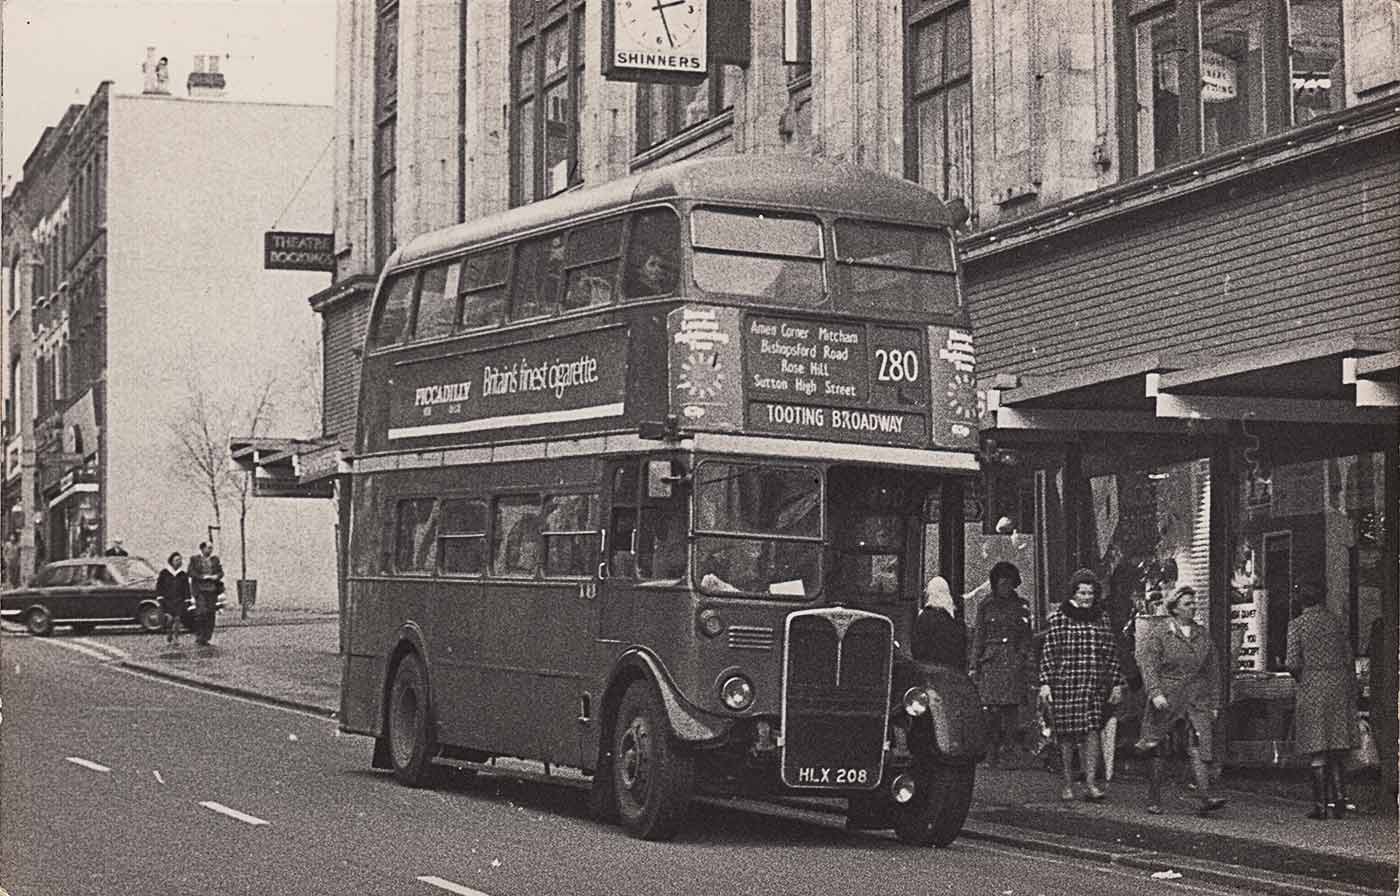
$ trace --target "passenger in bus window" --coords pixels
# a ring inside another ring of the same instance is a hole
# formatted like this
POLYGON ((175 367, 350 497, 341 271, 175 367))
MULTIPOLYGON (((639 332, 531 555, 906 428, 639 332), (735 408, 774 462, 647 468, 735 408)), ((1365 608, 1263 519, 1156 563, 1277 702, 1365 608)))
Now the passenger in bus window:
POLYGON ((675 291, 677 283, 677 262, 673 254, 658 248, 642 253, 634 253, 626 278, 625 293, 628 297, 640 297, 671 294, 675 291))

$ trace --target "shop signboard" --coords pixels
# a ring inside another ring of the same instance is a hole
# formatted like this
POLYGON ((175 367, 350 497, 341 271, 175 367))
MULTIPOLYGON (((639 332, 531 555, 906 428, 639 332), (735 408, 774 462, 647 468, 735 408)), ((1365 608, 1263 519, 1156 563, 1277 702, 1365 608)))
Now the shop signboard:
POLYGON ((324 233, 285 231, 266 231, 264 235, 264 269, 331 272, 335 272, 334 243, 334 234, 324 233))

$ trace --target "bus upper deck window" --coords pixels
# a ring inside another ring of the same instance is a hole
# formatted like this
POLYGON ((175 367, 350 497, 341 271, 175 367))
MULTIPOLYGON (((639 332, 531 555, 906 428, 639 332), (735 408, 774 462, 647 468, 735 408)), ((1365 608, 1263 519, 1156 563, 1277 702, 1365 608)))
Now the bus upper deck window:
POLYGON ((511 319, 520 319, 551 314, 560 308, 564 284, 566 247, 564 233, 559 233, 519 244, 512 289, 511 319))
POLYGON ((468 256, 463 263, 460 279, 460 314, 458 326, 464 329, 468 329, 499 324, 504 320, 507 298, 510 254, 508 248, 500 247, 468 256))
POLYGON ((951 235, 937 229, 844 220, 838 220, 835 227, 835 247, 837 266, 837 305, 852 310, 878 308, 917 312, 953 312, 958 305, 951 235))
POLYGON ((416 278, 413 271, 392 276, 385 284, 377 316, 371 332, 370 350, 383 348, 398 344, 404 339, 410 320, 411 304, 416 278))
POLYGON ((656 209, 634 215, 623 287, 623 295, 631 299, 675 293, 679 284, 680 262, 680 230, 677 215, 668 209, 656 209))
POLYGON ((568 235, 566 280, 562 306, 566 310, 610 303, 613 298, 621 246, 622 218, 614 218, 574 228, 568 235))
POLYGON ((695 284, 707 292, 762 297, 778 304, 811 307, 824 303, 826 296, 822 264, 823 252, 820 222, 814 218, 758 212, 745 212, 698 209, 691 216, 695 284))
POLYGON ((457 262, 438 264, 424 270, 422 274, 415 324, 414 338, 420 340, 449 335, 455 326, 457 282, 460 266, 457 262))

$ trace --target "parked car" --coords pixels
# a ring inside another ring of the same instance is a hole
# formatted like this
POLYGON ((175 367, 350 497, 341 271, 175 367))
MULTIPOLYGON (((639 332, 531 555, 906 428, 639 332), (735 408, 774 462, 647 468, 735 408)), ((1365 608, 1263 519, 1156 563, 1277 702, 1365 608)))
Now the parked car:
POLYGON ((163 629, 163 618, 155 588, 157 572, 145 559, 136 556, 104 557, 59 560, 44 565, 26 587, 0 593, 0 617, 22 621, 35 636, 51 635, 56 624, 69 625, 78 633, 88 632, 96 625, 127 624, 135 623, 148 632, 157 632, 163 629))

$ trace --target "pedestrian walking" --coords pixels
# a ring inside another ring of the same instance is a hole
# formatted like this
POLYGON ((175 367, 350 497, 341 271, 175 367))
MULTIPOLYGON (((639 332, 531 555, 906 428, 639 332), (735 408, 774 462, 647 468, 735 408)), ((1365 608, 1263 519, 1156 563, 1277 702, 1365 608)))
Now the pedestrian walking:
POLYGON ((1020 712, 1026 696, 1026 669, 1032 645, 1032 635, 1029 607, 1016 590, 1022 582, 1018 567, 1003 560, 993 565, 988 578, 991 585, 991 596, 980 604, 977 611, 972 644, 972 672, 978 687, 989 734, 988 761, 991 765, 999 764, 1002 748, 1018 729, 1020 712))
POLYGON ((955 616, 955 609, 948 582, 938 575, 929 580, 925 590, 925 603, 916 620, 910 651, 915 660, 955 668, 963 673, 967 664, 967 633, 965 624, 955 616))
POLYGON ((1339 818, 1357 809, 1346 794, 1343 764, 1348 751, 1359 745, 1353 660, 1346 629, 1339 618, 1325 606, 1325 593, 1319 585, 1307 581, 1297 587, 1297 600, 1303 610, 1288 626, 1285 666, 1297 681, 1294 720, 1294 752, 1308 756, 1314 806, 1306 815, 1312 819, 1339 818))
POLYGON ((1148 813, 1162 813, 1161 794, 1166 768, 1169 738, 1173 730, 1181 731, 1197 789, 1202 814, 1225 806, 1225 798, 1211 795, 1211 765, 1214 761, 1213 726, 1219 710, 1219 677, 1216 652, 1208 633, 1195 621, 1197 594, 1190 586, 1182 586, 1166 599, 1167 623, 1151 628, 1138 648, 1138 662, 1148 699, 1143 718, 1141 744, 1149 759, 1148 813))
POLYGON ((20 565, 21 561, 20 540, 20 532, 12 530, 0 547, 0 565, 3 565, 3 586, 9 588, 17 588, 21 586, 20 565))
POLYGON ((1049 708, 1052 729, 1059 747, 1063 782, 1061 799, 1075 799, 1073 762, 1076 746, 1079 750, 1086 781, 1086 800, 1099 802, 1107 795, 1095 782, 1101 749, 1099 732, 1104 720, 1105 707, 1121 700, 1123 683, 1119 663, 1117 641, 1099 602, 1103 587, 1092 570, 1080 569, 1070 578, 1070 595, 1049 617, 1039 665, 1039 701, 1049 708))
POLYGON ((200 542, 199 553, 190 559, 188 570, 191 589, 195 603, 194 628, 197 645, 209 645, 215 626, 215 616, 220 603, 219 597, 223 592, 223 571, 220 558, 212 550, 212 545, 207 542, 200 542))
POLYGON ((183 568, 183 556, 176 550, 169 555, 166 567, 161 570, 157 577, 156 588, 165 618, 167 644, 177 644, 181 625, 187 628, 192 628, 190 610, 191 596, 188 575, 183 568))

